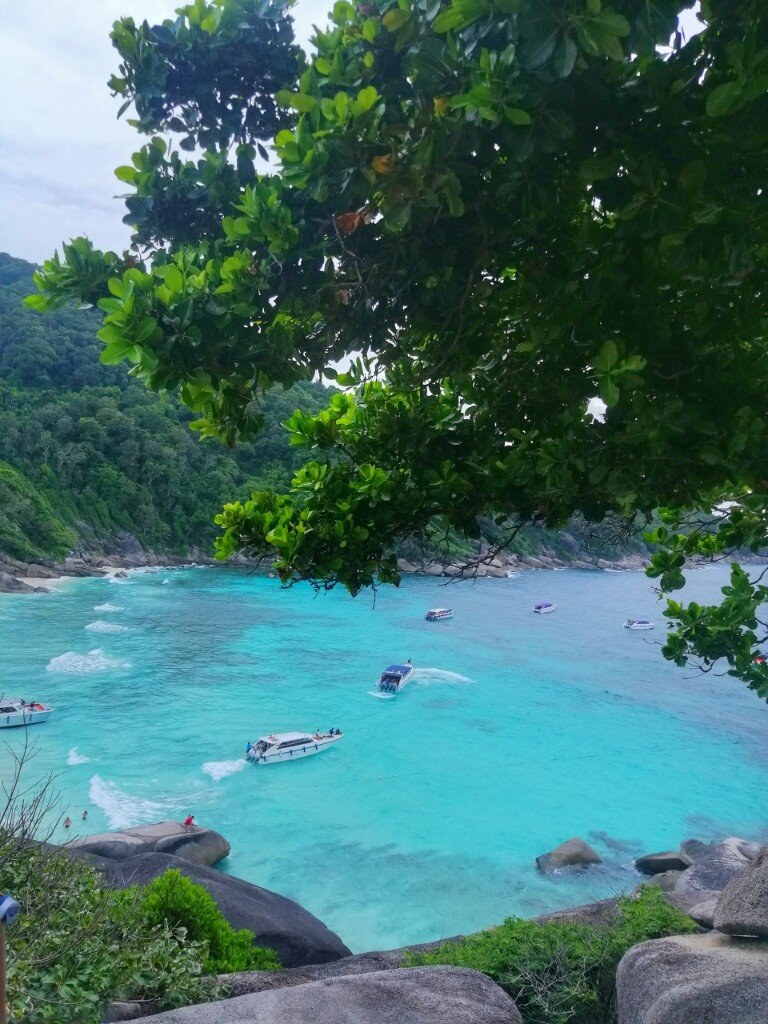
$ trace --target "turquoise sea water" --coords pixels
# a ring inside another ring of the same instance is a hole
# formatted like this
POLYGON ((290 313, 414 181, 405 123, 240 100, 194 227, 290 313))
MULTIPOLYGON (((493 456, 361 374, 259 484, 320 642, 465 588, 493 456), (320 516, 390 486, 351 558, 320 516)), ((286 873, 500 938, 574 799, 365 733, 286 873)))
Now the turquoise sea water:
MULTIPOLYGON (((52 596, 0 598, 0 663, 5 693, 52 702, 57 710, 50 722, 31 731, 41 744, 31 774, 56 771, 63 809, 79 827, 82 809, 89 808, 88 833, 193 812, 199 823, 222 831, 233 845, 224 869, 301 901, 358 952, 479 929, 512 914, 531 915, 635 886, 631 860, 641 850, 664 849, 689 836, 768 835, 768 708, 735 680, 677 670, 660 659, 661 611, 643 573, 531 572, 513 578, 447 585, 441 580, 407 577, 401 586, 352 599, 340 591, 316 596, 304 585, 283 592, 275 581, 224 568, 133 573, 127 581, 77 580, 52 596), (244 742, 271 731, 333 727, 344 729, 343 741, 319 757, 263 768, 243 762, 244 742), (540 877, 533 858, 575 834, 591 840, 606 864, 581 876, 540 877), (374 682, 387 663, 410 658, 418 668, 413 683, 392 700, 378 697, 374 682), (430 625, 422 619, 427 607, 454 606, 455 619, 430 625), (620 627, 627 616, 655 618, 655 632, 630 632, 620 627), (530 611, 541 598, 558 602, 558 613, 540 618, 530 611)), ((722 568, 693 572, 686 597, 712 598, 726 579, 722 568)), ((9 753, 4 743, 20 744, 19 730, 0 733, 0 774, 8 776, 9 753)))

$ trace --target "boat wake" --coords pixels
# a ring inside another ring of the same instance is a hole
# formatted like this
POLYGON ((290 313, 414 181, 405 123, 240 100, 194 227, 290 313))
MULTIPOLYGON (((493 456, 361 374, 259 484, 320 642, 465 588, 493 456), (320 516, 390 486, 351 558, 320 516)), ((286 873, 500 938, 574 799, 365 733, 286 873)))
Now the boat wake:
POLYGON ((178 805, 170 801, 160 802, 139 797, 133 797, 119 789, 114 783, 104 780, 96 773, 90 780, 89 798, 92 803, 103 811, 107 819, 110 829, 127 828, 136 825, 160 820, 168 815, 169 811, 178 810, 178 805))
POLYGON ((103 620, 95 620, 84 627, 86 631, 105 634, 111 634, 128 632, 130 627, 103 620))
POLYGON ((72 747, 69 752, 67 759, 67 765, 71 766, 75 766, 89 762, 92 759, 79 753, 78 752, 77 747, 72 747))
POLYGON ((100 605, 94 606, 93 610, 102 613, 113 613, 120 612, 124 610, 123 606, 114 605, 109 603, 105 603, 100 605))
POLYGON ((224 778, 241 771, 246 765, 246 760, 242 758, 235 760, 226 760, 205 762, 202 766, 202 771, 212 779, 217 782, 224 778))
POLYGON ((130 668, 130 662, 118 660, 106 656, 102 650, 97 648, 90 651, 86 654, 80 654, 74 651, 69 651, 50 660, 47 666, 47 671, 73 675, 89 674, 106 671, 118 668, 130 668))
POLYGON ((381 700, 390 700, 394 698, 395 694, 389 694, 378 691, 368 691, 368 695, 381 700))
POLYGON ((416 667, 414 670, 413 681, 422 685, 432 685, 442 683, 472 683, 474 680, 461 674, 433 667, 428 667, 424 668, 416 667))

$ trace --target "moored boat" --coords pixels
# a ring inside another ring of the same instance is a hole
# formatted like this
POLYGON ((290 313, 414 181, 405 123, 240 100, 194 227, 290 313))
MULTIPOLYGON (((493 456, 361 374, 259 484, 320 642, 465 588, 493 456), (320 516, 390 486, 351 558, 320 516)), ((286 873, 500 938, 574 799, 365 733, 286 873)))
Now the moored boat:
POLYGON ((255 744, 248 742, 246 748, 246 758, 251 762, 264 765, 299 759, 317 754, 327 749, 343 737, 340 729, 332 729, 326 733, 289 732, 274 734, 259 738, 255 744))
POLYGON ((543 614, 552 613, 557 610, 557 605, 548 601, 543 601, 536 604, 533 609, 533 612, 537 614, 543 614))
POLYGON ((387 692, 396 693, 401 691, 412 676, 414 670, 410 662, 404 665, 392 664, 382 674, 379 680, 378 685, 379 689, 387 692))
POLYGON ((21 699, 9 698, 0 698, 0 728, 4 728, 24 726, 45 722, 50 716, 53 710, 50 706, 34 701, 29 702, 21 699))
POLYGON ((441 608, 429 609, 425 616, 426 621, 434 622, 452 618, 454 614, 453 609, 441 608))
POLYGON ((624 624, 624 628, 634 630, 649 630, 654 628, 654 623, 646 619, 628 619, 624 624))

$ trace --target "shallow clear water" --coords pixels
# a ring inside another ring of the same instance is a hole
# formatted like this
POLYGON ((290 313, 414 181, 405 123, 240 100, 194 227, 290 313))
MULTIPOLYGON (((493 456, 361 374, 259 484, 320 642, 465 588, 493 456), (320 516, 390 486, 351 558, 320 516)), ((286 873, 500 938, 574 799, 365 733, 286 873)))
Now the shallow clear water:
MULTIPOLYGON (((233 844, 226 870, 296 899, 327 922, 355 950, 399 945, 477 929, 516 913, 527 915, 608 895, 638 883, 630 862, 639 851, 676 846, 685 836, 768 835, 768 708, 735 680, 681 671, 663 662, 657 647, 662 635, 660 609, 643 573, 531 572, 509 579, 447 585, 441 580, 407 577, 402 587, 352 599, 340 591, 315 597, 307 586, 283 592, 275 581, 233 570, 193 569, 131 575, 128 581, 77 580, 50 597, 0 597, 0 668, 6 693, 52 702, 57 709, 50 722, 31 731, 40 742, 33 773, 56 770, 63 808, 77 825, 87 806, 89 833, 193 811, 199 823, 220 830, 233 844), (244 742, 272 730, 331 728, 343 728, 343 741, 319 757, 265 768, 245 764, 244 742), (533 858, 574 834, 591 840, 606 864, 582 876, 540 877, 533 858), (410 657, 418 668, 413 682, 393 700, 378 697, 374 684, 385 664, 410 657), (620 626, 627 615, 656 619, 655 632, 629 632, 620 626), (451 621, 426 624, 423 612, 441 604, 457 609, 451 621), (541 598, 558 602, 559 612, 541 618, 530 611, 541 598)), ((712 598, 726 580, 722 568, 694 572, 686 597, 712 598)), ((9 751, 0 743, 0 773, 8 775, 9 751)), ((0 738, 17 746, 22 737, 9 729, 0 738)))

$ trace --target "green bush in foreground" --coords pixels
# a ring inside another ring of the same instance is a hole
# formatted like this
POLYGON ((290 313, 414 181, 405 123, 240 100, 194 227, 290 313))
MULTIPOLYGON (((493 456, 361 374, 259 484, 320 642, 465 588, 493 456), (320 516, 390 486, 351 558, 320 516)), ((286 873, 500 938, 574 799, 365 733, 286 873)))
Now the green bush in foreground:
POLYGON ((216 998, 217 988, 205 975, 251 969, 279 968, 274 952, 254 947, 251 931, 233 931, 206 891, 174 870, 142 889, 111 890, 90 866, 0 832, 0 891, 12 892, 24 910, 8 933, 8 982, 9 1024, 101 1024, 106 1006, 113 1000, 148 1000, 165 1009, 216 998))
POLYGON ((183 927, 189 940, 205 943, 207 950, 205 968, 212 973, 233 973, 237 971, 279 969, 280 965, 276 955, 272 950, 253 946, 253 933, 247 930, 234 930, 220 911, 207 891, 184 876, 180 870, 172 869, 151 882, 144 890, 141 900, 142 912, 150 926, 166 925, 174 929, 183 927))
POLYGON ((614 1024, 614 977, 619 960, 630 947, 640 942, 669 935, 698 931, 698 926, 689 918, 669 905, 660 889, 650 886, 640 888, 637 897, 622 897, 615 920, 601 929, 583 923, 555 921, 542 924, 510 917, 499 927, 467 938, 457 944, 447 944, 430 953, 408 954, 409 966, 448 964, 476 969, 488 975, 513 997, 526 1024, 614 1024))

